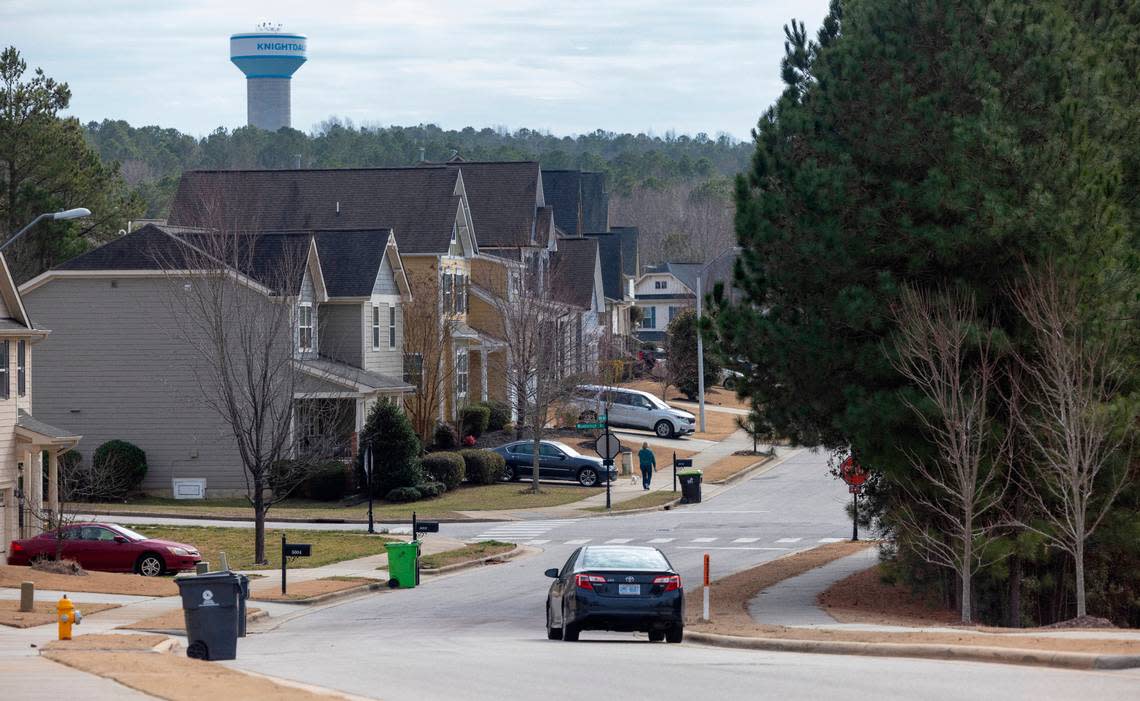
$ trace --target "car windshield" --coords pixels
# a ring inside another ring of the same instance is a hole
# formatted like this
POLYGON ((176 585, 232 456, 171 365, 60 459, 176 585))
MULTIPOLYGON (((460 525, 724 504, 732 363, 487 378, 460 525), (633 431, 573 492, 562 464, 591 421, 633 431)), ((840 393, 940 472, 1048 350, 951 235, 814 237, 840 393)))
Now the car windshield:
POLYGON ((146 540, 147 536, 138 533, 121 525, 113 524, 109 526, 115 531, 133 541, 139 541, 146 540))
POLYGON ((652 405, 658 409, 664 409, 666 410, 672 408, 664 402, 658 398, 650 394, 640 395, 648 398, 652 405))
POLYGON ((574 457, 579 456, 579 453, 569 446, 563 443, 555 441, 550 441, 549 444, 557 448, 562 451, 569 456, 574 457))
POLYGON ((668 570, 669 566, 663 555, 654 548, 590 548, 585 551, 582 566, 586 569, 624 569, 651 570, 668 570))

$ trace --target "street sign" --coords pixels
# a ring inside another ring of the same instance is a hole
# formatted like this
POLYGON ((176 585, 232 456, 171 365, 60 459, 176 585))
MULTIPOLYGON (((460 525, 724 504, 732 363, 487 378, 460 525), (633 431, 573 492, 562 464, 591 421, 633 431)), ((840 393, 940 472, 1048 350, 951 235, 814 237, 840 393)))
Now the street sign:
POLYGON ((861 485, 851 484, 849 486, 849 493, 854 494, 860 494, 862 489, 861 485))
POLYGON ((692 467, 693 463, 692 458, 682 458, 680 459, 675 459, 674 462, 675 466, 679 468, 687 468, 692 467))
POLYGON ((595 450, 599 456, 606 460, 613 460, 621 451, 621 444, 619 439, 615 435, 607 433, 596 440, 595 445, 595 450))
POLYGON ((311 544, 306 544, 288 543, 283 545, 283 555, 287 557, 307 557, 311 556, 311 544))
POLYGON ((865 469, 855 461, 853 457, 849 456, 840 464, 840 476, 848 485, 858 486, 864 484, 867 479, 867 473, 865 469))
POLYGON ((607 428, 604 423, 576 423, 576 429, 580 430, 601 429, 607 428))

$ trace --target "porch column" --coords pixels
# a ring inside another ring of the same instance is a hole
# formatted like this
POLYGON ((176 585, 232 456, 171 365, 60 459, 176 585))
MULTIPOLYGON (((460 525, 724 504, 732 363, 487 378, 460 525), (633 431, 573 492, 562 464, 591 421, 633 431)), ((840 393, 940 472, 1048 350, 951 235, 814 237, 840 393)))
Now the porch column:
POLYGON ((35 519, 35 513, 37 504, 35 490, 35 466, 32 460, 32 452, 24 447, 20 452, 20 460, 23 466, 21 491, 23 508, 21 508, 23 524, 20 530, 20 538, 32 537, 34 533, 32 523, 35 519))
POLYGON ((481 378, 481 400, 485 402, 488 400, 488 373, 487 350, 485 346, 480 346, 479 351, 481 378))
POLYGON ((59 475, 59 456, 58 451, 53 449, 49 451, 48 475, 49 489, 48 499, 50 508, 54 517, 58 522, 60 506, 59 475))

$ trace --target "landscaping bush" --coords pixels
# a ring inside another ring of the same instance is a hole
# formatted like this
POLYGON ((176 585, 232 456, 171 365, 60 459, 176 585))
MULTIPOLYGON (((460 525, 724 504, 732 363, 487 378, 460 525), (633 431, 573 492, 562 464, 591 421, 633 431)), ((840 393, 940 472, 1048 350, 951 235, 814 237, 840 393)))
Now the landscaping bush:
POLYGON ((444 423, 439 423, 436 428, 433 434, 433 450, 438 451, 448 451, 456 449, 459 444, 459 439, 454 429, 451 425, 444 423))
POLYGON ((427 454, 422 461, 423 471, 435 480, 444 483, 449 490, 453 490, 463 482, 465 473, 465 460, 459 453, 442 451, 427 454))
POLYGON ((347 466, 341 462, 333 460, 324 462, 310 468, 308 474, 295 491, 295 495, 318 501, 337 501, 343 498, 349 489, 350 476, 347 466))
POLYGON ((417 487, 421 493, 423 499, 439 497, 447 491, 447 487, 444 483, 436 481, 432 481, 430 482, 425 482, 417 487))
POLYGON ((373 483, 373 494, 384 495, 395 489, 403 487, 414 487, 424 481, 419 459, 421 444, 404 411, 390 400, 385 399, 374 404, 369 413, 360 437, 360 450, 356 465, 359 484, 366 485, 367 481, 363 469, 364 448, 370 445, 375 473, 373 483))
POLYGON ((460 451, 465 463, 466 478, 470 483, 483 485, 492 484, 501 481, 505 467, 505 459, 499 454, 490 450, 474 449, 460 451))
POLYGON ((396 503, 404 503, 417 501, 422 497, 422 493, 418 487, 411 486, 401 487, 390 490, 384 497, 385 501, 396 503))
POLYGON ((511 412, 510 407, 507 403, 495 400, 484 401, 479 404, 487 408, 489 412, 489 417, 486 431, 499 431, 504 429, 511 419, 511 412))
POLYGON ((119 440, 110 440, 99 446, 94 453, 93 460, 95 474, 104 476, 102 481, 107 485, 106 498, 123 498, 138 488, 147 473, 146 455, 144 451, 130 442, 119 440))
POLYGON ((475 404, 462 408, 460 422, 462 429, 462 433, 464 437, 469 436, 479 437, 488 429, 490 417, 490 409, 486 406, 475 404))

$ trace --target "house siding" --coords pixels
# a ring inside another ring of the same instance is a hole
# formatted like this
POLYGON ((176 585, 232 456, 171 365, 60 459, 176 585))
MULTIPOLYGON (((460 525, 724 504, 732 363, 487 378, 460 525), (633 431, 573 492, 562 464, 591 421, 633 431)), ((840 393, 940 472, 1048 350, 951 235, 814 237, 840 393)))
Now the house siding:
POLYGON ((119 438, 136 444, 146 452, 149 469, 141 487, 149 491, 168 492, 173 477, 207 478, 207 490, 244 490, 243 469, 228 428, 214 410, 205 405, 193 367, 198 360, 182 341, 170 318, 169 283, 155 278, 75 279, 55 280, 25 294, 25 305, 36 322, 54 332, 35 347, 37 373, 35 418, 85 436, 78 449, 86 462, 103 442, 119 438))
POLYGON ((404 343, 402 303, 391 266, 386 256, 380 267, 373 290, 372 301, 363 307, 361 315, 361 332, 363 340, 364 355, 363 368, 369 371, 387 375, 398 379, 403 377, 403 349, 404 343), (378 350, 372 347, 372 305, 378 306, 380 311, 380 344, 378 350), (389 306, 396 308, 396 341, 394 349, 389 346, 389 306))
POLYGON ((294 346, 297 350, 298 357, 305 358, 315 358, 319 355, 317 351, 320 347, 319 329, 320 325, 319 306, 315 300, 316 294, 309 270, 306 269, 299 292, 297 302, 297 308, 307 303, 313 306, 313 335, 311 351, 300 351, 300 338, 299 313, 295 311, 293 320, 294 336, 294 346))
POLYGON ((361 318, 365 309, 359 302, 349 304, 325 304, 320 306, 319 315, 320 339, 320 351, 322 355, 358 367, 363 367, 364 340, 361 335, 361 318))

